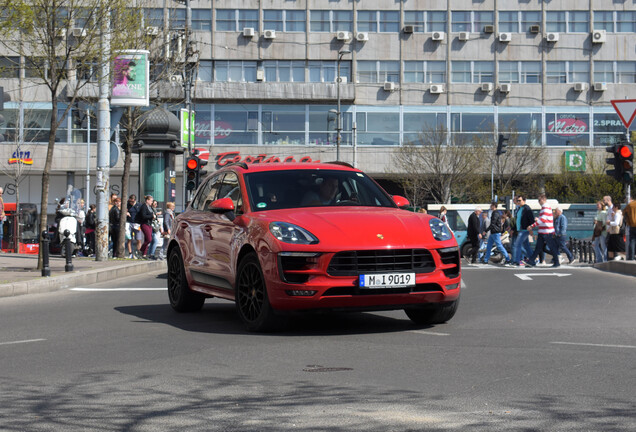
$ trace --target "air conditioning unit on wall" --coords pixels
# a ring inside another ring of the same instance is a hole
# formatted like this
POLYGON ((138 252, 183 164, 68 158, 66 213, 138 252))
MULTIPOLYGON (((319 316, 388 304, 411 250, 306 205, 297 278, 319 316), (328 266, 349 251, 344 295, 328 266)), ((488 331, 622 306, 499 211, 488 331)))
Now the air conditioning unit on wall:
POLYGON ((494 25, 485 25, 483 28, 484 33, 494 33, 494 25))
POLYGON ((385 82, 383 87, 385 91, 392 91, 396 90, 396 83, 392 82, 385 82))
POLYGON ((512 33, 509 33, 505 32, 503 33, 499 33, 499 41, 502 42, 510 42, 512 38, 512 33))
POLYGON ((607 84, 604 82, 595 82, 594 85, 594 91, 600 92, 608 90, 607 89, 607 84))
POLYGON ((592 42, 595 43, 604 43, 606 40, 606 30, 594 30, 592 33, 592 42))
POLYGON ((276 37, 276 31, 274 30, 264 30, 263 35, 264 38, 267 39, 275 39, 276 37))
POLYGON ((405 25, 403 29, 404 33, 414 33, 415 29, 416 28, 412 25, 405 25))
POLYGON ((489 92, 493 90, 494 86, 493 83, 482 83, 481 86, 481 91, 485 92, 489 92))
POLYGON ((529 29, 530 33, 534 33, 535 34, 540 33, 541 29, 541 26, 539 25, 531 25, 529 29))
POLYGON ((461 41, 468 41, 470 38, 470 32, 460 32, 458 38, 461 41))
POLYGON ((369 40, 369 34, 366 32, 358 32, 356 35, 356 40, 359 42, 365 42, 369 40))
POLYGON ((432 40, 437 41, 443 41, 445 38, 445 32, 439 31, 437 31, 432 33, 432 40))
POLYGON ((551 42, 557 42, 559 39, 559 33, 553 32, 547 32, 545 36, 546 41, 551 42))
POLYGON ((255 36, 255 29, 250 27, 247 27, 243 29, 243 33, 242 31, 244 37, 250 38, 255 36))
POLYGON ((444 93, 444 85, 442 84, 435 84, 430 86, 430 93, 433 94, 440 94, 444 93))
POLYGON ((582 92, 587 90, 588 88, 588 83, 584 82, 576 82, 578 83, 574 83, 574 90, 578 92, 582 92))
POLYGON ((499 91, 502 93, 508 93, 511 91, 512 85, 509 83, 501 83, 499 87, 499 91))
POLYGON ((336 35, 337 40, 343 41, 347 41, 351 39, 351 33, 347 31, 338 31, 336 35))

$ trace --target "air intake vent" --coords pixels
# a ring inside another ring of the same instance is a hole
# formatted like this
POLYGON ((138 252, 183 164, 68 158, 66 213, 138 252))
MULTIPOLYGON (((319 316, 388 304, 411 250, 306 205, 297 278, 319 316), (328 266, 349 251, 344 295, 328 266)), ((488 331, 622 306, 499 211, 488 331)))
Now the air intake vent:
POLYGON ((397 271, 413 271, 417 273, 429 273, 435 270, 435 263, 431 253, 425 249, 417 249, 389 250, 383 249, 381 250, 372 250, 340 252, 334 255, 327 270, 328 274, 336 276, 356 276, 360 274, 371 273, 377 273, 397 271))

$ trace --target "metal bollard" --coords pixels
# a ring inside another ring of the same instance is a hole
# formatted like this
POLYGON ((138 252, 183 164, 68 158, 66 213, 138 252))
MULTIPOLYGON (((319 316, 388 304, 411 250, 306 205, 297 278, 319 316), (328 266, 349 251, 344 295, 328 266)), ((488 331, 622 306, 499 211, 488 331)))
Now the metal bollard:
POLYGON ((589 262, 589 242, 585 241, 584 242, 583 249, 584 257, 584 261, 582 261, 586 263, 589 262))
POLYGON ((65 272, 69 272, 73 271, 72 256, 72 245, 70 239, 70 231, 65 229, 64 234, 65 238, 64 241, 64 245, 66 252, 66 257, 65 272))
POLYGON ((573 254, 574 258, 576 259, 580 258, 578 255, 578 251, 576 245, 576 239, 572 237, 570 237, 570 250, 573 254))
POLYGON ((49 264, 49 245, 50 241, 48 237, 48 233, 45 229, 42 233, 42 266, 41 275, 44 277, 50 277, 51 274, 49 264))

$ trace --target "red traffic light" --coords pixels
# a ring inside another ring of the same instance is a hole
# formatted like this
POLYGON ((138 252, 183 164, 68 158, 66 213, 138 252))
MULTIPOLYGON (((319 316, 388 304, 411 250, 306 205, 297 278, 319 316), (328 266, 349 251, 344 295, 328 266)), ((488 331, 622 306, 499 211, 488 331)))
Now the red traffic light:
POLYGON ((186 164, 187 168, 191 170, 195 170, 198 166, 199 165, 197 159, 193 158, 189 158, 191 159, 188 159, 186 164))
POLYGON ((630 158, 633 154, 633 150, 632 146, 628 145, 622 145, 619 150, 619 153, 621 157, 626 159, 630 158))

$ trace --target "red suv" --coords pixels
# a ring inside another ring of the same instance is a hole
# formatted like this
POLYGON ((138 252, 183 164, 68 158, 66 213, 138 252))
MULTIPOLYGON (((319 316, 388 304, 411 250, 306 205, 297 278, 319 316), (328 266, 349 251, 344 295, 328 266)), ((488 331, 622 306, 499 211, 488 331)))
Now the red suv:
POLYGON ((179 312, 200 311, 206 298, 217 297, 235 301, 238 314, 249 331, 267 331, 279 326, 283 315, 292 311, 331 310, 370 311, 404 309, 409 318, 419 324, 443 323, 455 315, 460 295, 460 260, 457 242, 449 228, 439 219, 422 213, 415 213, 401 209, 409 204, 406 198, 388 195, 373 179, 347 164, 335 163, 233 164, 224 167, 205 179, 185 212, 176 217, 168 249, 168 290, 171 306, 179 312))

